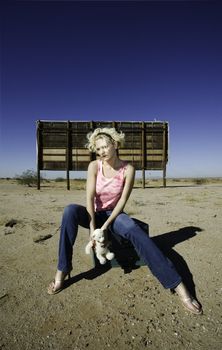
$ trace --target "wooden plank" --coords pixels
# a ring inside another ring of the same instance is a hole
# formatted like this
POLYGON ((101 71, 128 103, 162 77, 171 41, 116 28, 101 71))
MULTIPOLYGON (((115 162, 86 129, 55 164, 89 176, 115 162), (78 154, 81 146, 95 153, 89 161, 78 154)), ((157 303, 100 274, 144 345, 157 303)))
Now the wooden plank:
POLYGON ((88 155, 89 157, 90 153, 88 149, 87 149, 72 149, 72 155, 88 155))
POLYGON ((86 161, 90 162, 90 155, 77 155, 72 156, 72 161, 80 162, 82 161, 86 161))
POLYGON ((133 154, 138 155, 138 154, 141 155, 141 149, 133 149, 129 148, 131 149, 126 149, 120 148, 119 151, 119 155, 133 154))
POLYGON ((153 155, 158 154, 163 155, 163 150, 161 149, 151 149, 149 150, 148 148, 147 152, 148 150, 147 154, 149 155, 153 155))
POLYGON ((45 155, 65 155, 66 153, 66 149, 64 148, 65 149, 53 148, 43 148, 42 152, 44 156, 45 155))
POLYGON ((50 162, 46 161, 42 163, 44 164, 43 165, 42 170, 66 170, 66 163, 65 161, 63 162, 58 161, 54 162, 50 162))
POLYGON ((75 122, 70 122, 70 126, 72 134, 74 132, 78 132, 80 131, 88 133, 89 131, 93 129, 92 126, 92 121, 79 121, 75 122))
POLYGON ((53 147, 62 148, 66 148, 66 135, 62 135, 62 134, 56 136, 56 138, 54 134, 43 134, 42 137, 42 147, 45 148, 55 148, 53 147))
POLYGON ((73 162, 72 165, 71 170, 76 171, 83 171, 88 169, 89 161, 85 161, 87 162, 76 163, 78 162, 73 162))
POLYGON ((164 159, 162 155, 147 155, 146 159, 148 160, 146 161, 163 161, 163 159, 164 159))
POLYGON ((99 128, 112 127, 112 123, 114 122, 110 121, 105 122, 103 121, 94 121, 94 129, 99 128))
POLYGON ((163 144, 161 143, 163 142, 157 142, 159 143, 155 142, 151 143, 150 142, 146 144, 146 148, 147 150, 158 149, 162 149, 163 144))
POLYGON ((129 155, 122 155, 121 158, 123 160, 127 160, 132 161, 134 160, 141 161, 141 165, 142 163, 142 154, 141 156, 133 155, 127 154, 129 155))
POLYGON ((62 155, 56 154, 58 155, 43 155, 43 162, 48 162, 53 161, 51 162, 62 161, 66 161, 66 155, 62 155))
POLYGON ((147 170, 162 170, 162 161, 158 161, 160 162, 156 161, 157 162, 152 161, 148 161, 147 164, 147 170))

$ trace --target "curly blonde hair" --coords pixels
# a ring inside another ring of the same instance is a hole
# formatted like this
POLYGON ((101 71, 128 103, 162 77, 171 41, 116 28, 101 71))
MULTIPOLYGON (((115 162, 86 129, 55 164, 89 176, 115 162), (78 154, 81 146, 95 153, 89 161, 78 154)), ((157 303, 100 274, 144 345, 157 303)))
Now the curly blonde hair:
POLYGON ((105 127, 107 128, 98 128, 94 130, 94 131, 87 134, 87 137, 88 141, 86 145, 86 146, 91 152, 95 152, 96 150, 96 141, 101 138, 105 139, 110 143, 117 142, 118 147, 123 146, 125 138, 125 134, 121 132, 117 132, 115 128, 111 128, 105 127))

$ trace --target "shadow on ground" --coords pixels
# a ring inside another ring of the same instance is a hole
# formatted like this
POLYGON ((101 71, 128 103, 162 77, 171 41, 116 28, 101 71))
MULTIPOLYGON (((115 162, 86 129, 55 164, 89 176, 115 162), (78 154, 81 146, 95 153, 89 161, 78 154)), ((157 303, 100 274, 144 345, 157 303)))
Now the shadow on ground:
MULTIPOLYGON (((199 232, 203 231, 201 228, 193 226, 187 226, 175 231, 168 232, 151 238, 159 248, 172 262, 192 295, 196 297, 195 285, 193 277, 188 265, 183 257, 178 252, 173 249, 176 245, 181 243, 196 236, 199 232)), ((100 265, 94 255, 94 268, 74 276, 65 282, 64 289, 77 282, 83 279, 87 279, 92 280, 105 273, 113 267, 119 267, 123 269, 125 273, 129 273, 133 270, 138 268, 144 264, 137 254, 130 242, 122 241, 118 241, 114 238, 112 241, 112 249, 115 253, 115 262, 113 263, 108 262, 104 265, 100 265)))
POLYGON ((195 285, 194 281, 193 276, 185 260, 178 252, 173 249, 176 245, 181 243, 196 236, 199 232, 203 231, 201 228, 193 226, 187 226, 175 231, 173 231, 151 238, 155 243, 166 256, 171 260, 175 267, 178 272, 182 278, 185 284, 193 296, 196 297, 195 285))

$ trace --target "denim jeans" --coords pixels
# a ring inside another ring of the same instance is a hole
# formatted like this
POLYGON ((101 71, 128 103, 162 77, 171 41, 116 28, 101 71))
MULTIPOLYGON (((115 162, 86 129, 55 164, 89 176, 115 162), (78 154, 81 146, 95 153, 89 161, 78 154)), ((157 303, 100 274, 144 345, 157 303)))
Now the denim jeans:
MULTIPOLYGON (((139 257, 143 259, 143 260, 149 268, 153 275, 157 278, 164 288, 174 288, 181 282, 181 278, 171 261, 166 257, 142 228, 132 219, 126 213, 121 212, 111 224, 111 231, 130 241, 133 245, 139 257)), ((60 236, 59 247, 58 270, 65 272, 69 272, 72 268, 73 247, 76 239, 79 225, 85 228, 89 228, 89 217, 86 209, 84 206, 76 204, 69 204, 64 210, 61 226, 61 231, 60 236)), ((95 212, 96 227, 101 227, 111 213, 110 211, 95 212)))

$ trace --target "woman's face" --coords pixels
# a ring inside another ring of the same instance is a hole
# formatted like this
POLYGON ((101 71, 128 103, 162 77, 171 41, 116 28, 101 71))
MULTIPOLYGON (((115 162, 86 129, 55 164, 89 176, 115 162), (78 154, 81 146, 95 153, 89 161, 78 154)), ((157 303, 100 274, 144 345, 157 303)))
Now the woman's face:
POLYGON ((104 138, 100 138, 95 141, 96 148, 96 152, 99 157, 104 160, 108 160, 112 158, 115 154, 116 156, 116 151, 115 144, 108 140, 104 138))

